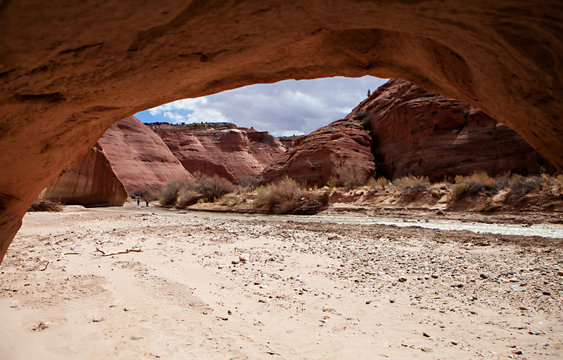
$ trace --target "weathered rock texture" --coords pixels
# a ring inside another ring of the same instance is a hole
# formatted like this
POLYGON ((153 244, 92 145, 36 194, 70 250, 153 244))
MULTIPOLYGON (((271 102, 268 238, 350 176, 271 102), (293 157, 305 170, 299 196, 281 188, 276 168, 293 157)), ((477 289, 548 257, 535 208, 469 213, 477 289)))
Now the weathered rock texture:
POLYGON ((278 137, 278 139, 285 148, 287 149, 291 148, 294 144, 296 140, 297 140, 302 136, 300 135, 295 135, 291 136, 288 136, 278 137))
POLYGON ((533 149, 516 133, 505 125, 499 123, 478 109, 458 101, 435 94, 404 80, 393 79, 376 90, 372 95, 357 106, 347 117, 360 120, 371 128, 374 139, 374 149, 378 174, 393 178, 401 177, 409 174, 427 176, 434 181, 441 180, 446 176, 469 175, 477 171, 485 171, 490 175, 497 175, 507 172, 512 172, 524 175, 538 174, 543 171, 555 171, 554 167, 533 149))
POLYGON ((111 124, 144 109, 182 98, 200 96, 258 82, 267 83, 290 78, 299 79, 339 75, 346 76, 372 75, 407 79, 434 91, 473 104, 514 129, 558 167, 563 167, 563 136, 561 120, 563 11, 559 0, 531 1, 472 1, 450 0, 406 1, 323 0, 251 1, 165 0, 140 4, 132 0, 96 2, 57 2, 42 0, 3 1, 0 6, 0 127, 0 257, 4 254, 31 202, 60 172, 82 157, 111 124))
POLYGON ((362 126, 361 122, 351 119, 342 119, 334 122, 296 140, 292 147, 264 170, 258 177, 258 183, 264 184, 281 179, 286 176, 290 177, 299 182, 314 185, 324 185, 332 178, 343 184, 352 181, 364 182, 370 177, 375 176, 376 172, 375 164, 371 149, 371 136, 362 126))
POLYGON ((57 201, 66 204, 78 204, 86 206, 106 206, 123 205, 127 197, 127 194, 124 187, 115 174, 110 163, 107 158, 107 155, 97 143, 89 152, 70 169, 64 172, 40 194, 40 198, 48 200, 57 201))
POLYGON ((285 149, 278 139, 265 132, 256 131, 252 129, 240 128, 230 123, 213 123, 182 125, 175 125, 164 123, 155 123, 149 125, 164 141, 168 147, 179 160, 186 170, 193 174, 197 172, 211 176, 217 175, 235 183, 247 183, 254 180, 258 173, 280 155, 284 153, 285 149))
POLYGON ((108 129, 98 142, 105 152, 117 176, 129 194, 139 191, 147 190, 156 194, 168 180, 183 177, 193 177, 182 165, 158 135, 136 118, 132 116, 117 122, 108 129))

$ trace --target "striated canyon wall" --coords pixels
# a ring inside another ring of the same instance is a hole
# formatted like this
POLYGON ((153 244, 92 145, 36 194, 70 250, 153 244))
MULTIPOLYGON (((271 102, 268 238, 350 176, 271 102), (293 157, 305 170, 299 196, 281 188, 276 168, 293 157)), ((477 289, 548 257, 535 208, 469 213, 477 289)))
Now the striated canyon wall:
POLYGON ((157 194, 165 183, 171 179, 183 177, 193 177, 182 165, 159 136, 155 134, 152 130, 135 117, 131 116, 116 123, 110 127, 98 142, 105 152, 117 176, 124 186, 128 194, 146 190, 157 194))
POLYGON ((71 168, 63 173, 41 193, 40 198, 48 200, 57 201, 66 204, 78 204, 86 206, 108 206, 123 205, 127 198, 127 193, 124 187, 115 174, 104 150, 97 143, 90 151, 71 168))
POLYGON ((285 148, 278 139, 265 132, 256 131, 252 129, 240 128, 230 123, 215 123, 180 125, 175 125, 164 123, 148 124, 152 130, 161 137, 171 151, 180 161, 186 170, 193 174, 197 172, 211 176, 217 175, 235 183, 249 183, 268 165, 281 154, 285 153, 285 148))

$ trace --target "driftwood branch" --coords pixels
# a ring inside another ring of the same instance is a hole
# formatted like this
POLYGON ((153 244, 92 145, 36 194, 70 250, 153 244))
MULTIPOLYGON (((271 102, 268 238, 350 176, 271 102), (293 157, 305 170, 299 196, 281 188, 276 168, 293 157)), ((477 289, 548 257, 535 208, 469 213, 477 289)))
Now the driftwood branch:
POLYGON ((101 250, 98 248, 95 250, 103 254, 101 255, 104 256, 111 256, 115 255, 126 254, 132 252, 142 252, 142 249, 125 249, 127 250, 111 253, 107 253, 102 250, 101 250))
POLYGON ((39 271, 45 271, 47 268, 50 262, 48 260, 46 264, 45 264, 43 268, 39 269, 39 271))

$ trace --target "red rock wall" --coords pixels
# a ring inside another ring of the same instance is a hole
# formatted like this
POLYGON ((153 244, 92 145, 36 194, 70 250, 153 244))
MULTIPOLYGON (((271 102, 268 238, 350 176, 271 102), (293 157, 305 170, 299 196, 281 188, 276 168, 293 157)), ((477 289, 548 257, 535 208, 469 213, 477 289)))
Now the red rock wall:
POLYGON ((323 0, 252 1, 246 0, 231 2, 165 0, 140 4, 132 0, 93 2, 63 2, 40 0, 3 1, 0 10, 0 223, 0 259, 4 255, 31 202, 59 173, 85 155, 111 124, 146 109, 181 98, 193 98, 254 83, 270 83, 286 79, 302 79, 331 76, 363 76, 398 77, 411 80, 424 87, 477 106, 496 119, 514 128, 535 148, 561 169, 563 165, 562 93, 563 11, 559 0, 535 1, 472 1, 450 0, 405 1, 323 0))
POLYGON ((533 149, 515 132, 506 126, 498 123, 480 110, 458 101, 435 94, 406 81, 394 79, 383 85, 351 112, 348 118, 361 118, 363 122, 370 124, 374 138, 378 174, 396 178, 409 174, 427 176, 432 180, 441 180, 446 176, 469 175, 477 171, 486 171, 490 176, 510 172, 526 175, 555 170, 547 161, 533 149))
POLYGON ((136 118, 132 116, 118 122, 111 126, 98 142, 104 150, 108 159, 112 165, 115 173, 129 194, 138 191, 146 190, 157 193, 168 180, 181 177, 193 177, 190 173, 186 170, 158 135, 136 118))
POLYGON ((115 174, 104 152, 99 145, 96 145, 80 160, 71 169, 66 171, 43 191, 40 197, 47 200, 58 201, 65 204, 77 204, 87 206, 108 206, 123 205, 127 198, 127 194, 123 186, 115 174))
POLYGON ((238 128, 233 124, 219 123, 211 124, 177 125, 159 123, 149 125, 164 141, 172 152, 180 161, 186 170, 193 174, 199 172, 211 176, 216 175, 225 178, 234 183, 248 182, 253 180, 262 169, 280 155, 284 153, 285 149, 277 139, 266 132, 258 132, 251 129, 238 128))
POLYGON ((292 147, 264 170, 258 177, 258 182, 263 184, 278 180, 286 176, 293 178, 299 182, 314 185, 324 185, 332 178, 344 183, 352 177, 361 181, 365 181, 370 177, 375 175, 375 165, 373 156, 371 152, 371 137, 368 132, 364 130, 360 122, 348 119, 334 122, 296 140, 292 147))

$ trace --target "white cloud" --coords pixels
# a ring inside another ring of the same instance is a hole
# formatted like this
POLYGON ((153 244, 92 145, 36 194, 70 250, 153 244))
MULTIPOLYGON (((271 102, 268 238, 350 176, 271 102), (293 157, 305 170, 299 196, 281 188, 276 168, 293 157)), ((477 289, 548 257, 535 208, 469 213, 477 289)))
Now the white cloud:
POLYGON ((385 82, 384 80, 367 76, 362 78, 344 78, 340 77, 298 81, 289 80, 271 84, 258 84, 199 98, 181 100, 160 106, 137 114, 140 119, 145 122, 165 121, 173 123, 186 122, 231 122, 243 127, 253 127, 260 130, 267 130, 276 135, 287 135, 308 133, 318 128, 343 117, 351 111, 361 100, 365 99, 368 89, 374 90, 385 82))

